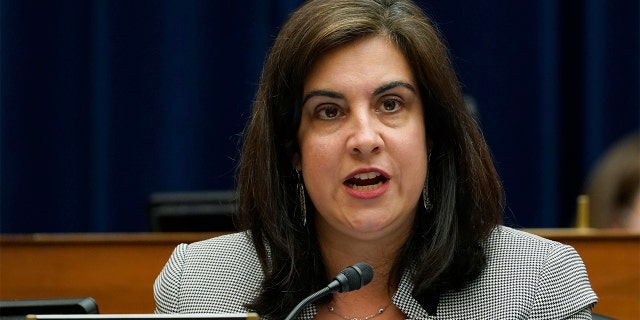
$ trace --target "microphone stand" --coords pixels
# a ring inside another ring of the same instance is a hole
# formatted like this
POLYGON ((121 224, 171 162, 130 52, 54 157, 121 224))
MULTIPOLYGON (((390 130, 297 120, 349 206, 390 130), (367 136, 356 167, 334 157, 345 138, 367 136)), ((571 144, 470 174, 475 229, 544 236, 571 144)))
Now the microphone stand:
POLYGON ((370 265, 361 262, 342 270, 334 279, 331 283, 324 288, 303 299, 299 304, 294 307, 285 320, 291 320, 296 317, 299 312, 308 304, 315 301, 324 296, 330 293, 337 292, 347 292, 360 289, 363 286, 369 283, 373 277, 373 269, 370 265))
POLYGON ((331 289, 328 287, 326 287, 322 289, 309 296, 304 299, 297 305, 296 305, 285 319, 286 320, 291 320, 295 318, 303 308, 305 306, 310 303, 311 303, 328 294, 331 293, 331 289))

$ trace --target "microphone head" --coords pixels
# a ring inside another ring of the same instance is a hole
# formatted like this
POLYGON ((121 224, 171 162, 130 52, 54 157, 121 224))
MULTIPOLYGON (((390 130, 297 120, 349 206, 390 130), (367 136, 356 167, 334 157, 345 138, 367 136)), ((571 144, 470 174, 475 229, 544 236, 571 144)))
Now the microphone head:
POLYGON ((361 262, 346 268, 339 273, 332 284, 336 282, 337 286, 331 291, 346 292, 357 290, 371 282, 374 273, 373 269, 370 265, 366 263, 361 262))

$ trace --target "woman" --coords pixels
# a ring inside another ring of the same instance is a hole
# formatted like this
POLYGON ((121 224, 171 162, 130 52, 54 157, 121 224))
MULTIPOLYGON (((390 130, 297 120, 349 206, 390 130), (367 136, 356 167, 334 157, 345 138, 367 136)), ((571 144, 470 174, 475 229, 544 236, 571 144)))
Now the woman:
POLYGON ((290 18, 278 36, 266 60, 251 119, 246 130, 238 177, 238 223, 244 232, 177 247, 154 286, 158 313, 233 312, 255 311, 263 318, 283 319, 300 300, 327 285, 330 279, 345 267, 361 261, 371 264, 376 273, 371 283, 360 290, 332 295, 306 307, 300 315, 301 319, 377 319, 538 318, 588 319, 597 299, 590 286, 583 263, 573 248, 501 226, 503 202, 501 185, 482 134, 464 104, 461 91, 439 36, 419 8, 409 1, 368 0, 320 1, 305 2, 290 18))

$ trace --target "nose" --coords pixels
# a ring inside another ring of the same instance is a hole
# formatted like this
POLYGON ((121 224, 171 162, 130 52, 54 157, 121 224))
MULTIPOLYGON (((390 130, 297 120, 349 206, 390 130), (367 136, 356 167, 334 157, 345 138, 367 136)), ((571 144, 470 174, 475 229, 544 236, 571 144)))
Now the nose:
POLYGON ((353 113, 350 122, 352 122, 350 135, 347 141, 347 148, 351 154, 361 156, 366 156, 378 153, 384 148, 384 142, 381 135, 381 127, 377 118, 369 108, 369 110, 353 113))

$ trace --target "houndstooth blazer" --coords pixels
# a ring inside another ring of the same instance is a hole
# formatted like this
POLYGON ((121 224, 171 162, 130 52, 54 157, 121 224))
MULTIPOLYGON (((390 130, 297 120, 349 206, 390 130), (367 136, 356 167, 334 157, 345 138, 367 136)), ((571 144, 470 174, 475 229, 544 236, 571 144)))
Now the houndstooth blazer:
MULTIPOLYGON (((436 315, 429 315, 425 310, 411 295, 413 287, 408 271, 403 275, 397 291, 393 297, 393 302, 409 319, 591 319, 591 311, 598 299, 592 289, 584 265, 580 257, 572 247, 534 235, 506 227, 500 226, 493 231, 485 245, 488 265, 480 276, 460 291, 446 293, 440 296, 436 315)), ((177 246, 166 265, 157 278, 154 285, 154 295, 156 302, 156 313, 231 313, 248 312, 244 305, 258 295, 263 275, 259 261, 249 236, 244 233, 236 233, 190 244, 182 244, 177 246)), ((316 313, 316 305, 308 305, 299 315, 297 319, 312 319, 316 313)))

